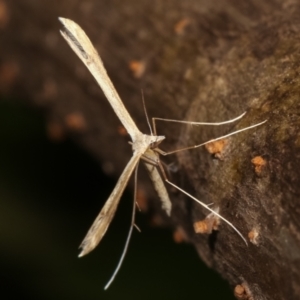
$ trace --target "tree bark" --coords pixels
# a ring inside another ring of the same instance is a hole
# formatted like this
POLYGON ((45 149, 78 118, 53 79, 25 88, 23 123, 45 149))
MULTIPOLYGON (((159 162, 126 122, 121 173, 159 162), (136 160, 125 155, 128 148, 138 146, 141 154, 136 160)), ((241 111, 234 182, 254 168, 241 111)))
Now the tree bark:
MULTIPOLYGON (((120 123, 92 77, 59 34, 58 16, 72 19, 84 29, 101 55, 110 76, 126 106, 143 133, 149 132, 143 111, 140 89, 144 91, 146 105, 149 116, 193 121, 214 122, 225 121, 247 111, 241 120, 225 126, 189 126, 160 122, 157 133, 167 136, 161 149, 170 150, 200 143, 238 129, 266 120, 265 124, 226 139, 219 150, 212 149, 213 154, 202 148, 180 152, 162 159, 167 163, 173 163, 177 168, 169 168, 169 179, 205 203, 213 203, 216 209, 239 229, 249 242, 248 247, 231 228, 222 221, 212 234, 196 234, 192 224, 204 219, 208 212, 184 195, 168 187, 173 205, 171 220, 163 217, 166 223, 183 231, 188 241, 194 245, 202 259, 225 277, 234 288, 237 299, 300 299, 300 204, 299 132, 300 118, 299 92, 300 54, 300 3, 291 0, 243 1, 234 0, 218 1, 191 0, 185 1, 131 1, 114 0, 106 1, 0 1, 1 44, 0 89, 1 94, 21 97, 44 113, 47 120, 49 136, 55 140, 68 135, 98 159, 104 171, 117 177, 131 155, 127 137, 119 127, 120 123)), ((147 178, 142 176, 141 185, 159 214, 164 215, 147 178)))

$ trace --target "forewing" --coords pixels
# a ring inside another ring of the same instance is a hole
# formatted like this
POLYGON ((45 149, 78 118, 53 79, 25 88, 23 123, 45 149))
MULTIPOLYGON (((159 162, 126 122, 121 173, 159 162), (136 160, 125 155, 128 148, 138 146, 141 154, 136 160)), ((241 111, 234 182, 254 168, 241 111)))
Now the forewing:
POLYGON ((78 24, 77 24, 71 20, 63 18, 59 18, 59 20, 64 26, 63 30, 60 31, 62 35, 67 42, 73 50, 87 67, 97 81, 114 110, 120 120, 133 140, 134 141, 137 135, 141 134, 139 130, 126 109, 121 100, 113 84, 108 76, 105 68, 101 59, 93 45, 88 37, 78 24))
POLYGON ((92 225, 83 241, 80 246, 82 250, 79 257, 83 256, 92 251, 99 243, 104 235, 114 216, 121 197, 130 177, 138 162, 140 158, 141 154, 136 153, 131 158, 119 179, 115 187, 102 209, 92 225))

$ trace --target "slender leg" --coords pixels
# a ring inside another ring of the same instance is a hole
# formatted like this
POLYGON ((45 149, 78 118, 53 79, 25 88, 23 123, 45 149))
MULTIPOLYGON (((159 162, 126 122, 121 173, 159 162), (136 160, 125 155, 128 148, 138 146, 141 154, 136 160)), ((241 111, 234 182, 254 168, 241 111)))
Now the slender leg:
POLYGON ((160 169, 164 179, 167 183, 192 199, 205 208, 213 214, 222 220, 226 223, 237 232, 238 235, 240 236, 247 246, 248 246, 248 244, 246 240, 239 230, 230 222, 225 218, 222 216, 217 212, 211 208, 206 204, 201 201, 190 194, 176 185, 170 181, 168 179, 166 175, 162 165, 160 161, 157 161, 157 163, 160 169))
POLYGON ((243 113, 237 117, 226 121, 220 122, 196 122, 190 121, 178 120, 162 118, 152 118, 153 130, 155 136, 157 132, 156 129, 156 121, 161 121, 168 122, 186 124, 191 125, 195 125, 214 126, 218 126, 228 124, 236 121, 242 118, 246 113, 245 111, 244 113, 243 113))
POLYGON ((267 120, 264 120, 264 121, 247 127, 222 136, 205 142, 197 145, 186 147, 174 150, 169 152, 165 152, 160 149, 157 150, 158 153, 164 156, 165 156, 176 153, 181 151, 198 148, 207 144, 220 140, 227 138, 230 136, 234 135, 239 133, 264 124, 267 120))
POLYGON ((126 254, 128 250, 130 240, 132 235, 133 229, 135 226, 136 205, 137 189, 137 181, 138 167, 138 163, 135 170, 134 179, 134 197, 132 214, 131 223, 129 231, 127 237, 123 251, 116 268, 115 269, 110 279, 107 283, 104 288, 104 290, 108 289, 111 284, 114 280, 116 276, 119 271, 124 260, 126 254))

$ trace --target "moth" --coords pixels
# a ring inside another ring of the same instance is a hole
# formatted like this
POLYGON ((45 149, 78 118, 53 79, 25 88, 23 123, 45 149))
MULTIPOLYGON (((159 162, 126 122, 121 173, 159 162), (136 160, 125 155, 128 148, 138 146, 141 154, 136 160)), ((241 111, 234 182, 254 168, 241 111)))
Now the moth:
MULTIPOLYGON (((112 83, 105 69, 101 59, 90 40, 80 26, 71 20, 59 17, 59 21, 63 24, 63 28, 60 32, 69 45, 89 70, 101 88, 110 104, 130 136, 133 154, 120 177, 114 189, 101 210, 85 237, 80 246, 81 250, 79 257, 83 256, 89 253, 99 244, 112 220, 114 216, 121 197, 128 182, 132 174, 136 168, 140 160, 144 162, 152 180, 155 188, 162 202, 162 205, 167 214, 170 215, 172 206, 164 182, 168 183, 204 207, 213 214, 224 221, 236 231, 247 245, 246 240, 240 232, 226 219, 217 212, 176 185, 168 180, 159 158, 160 154, 167 154, 158 148, 159 144, 166 138, 152 133, 151 135, 143 134, 137 127, 124 105, 112 83)), ((125 254, 134 224, 134 217, 126 243, 125 249, 115 272, 105 288, 109 286, 118 270, 125 254)), ((210 141, 209 142, 215 141, 244 130, 261 125, 265 121, 210 141)), ((240 116, 227 122, 216 123, 219 125, 234 121, 242 117, 245 113, 240 116)), ((207 143, 203 144, 188 148, 197 148, 207 143)), ((203 124, 196 122, 187 122, 194 124, 203 124)), ((184 121, 169 120, 176 122, 186 122, 184 121)))

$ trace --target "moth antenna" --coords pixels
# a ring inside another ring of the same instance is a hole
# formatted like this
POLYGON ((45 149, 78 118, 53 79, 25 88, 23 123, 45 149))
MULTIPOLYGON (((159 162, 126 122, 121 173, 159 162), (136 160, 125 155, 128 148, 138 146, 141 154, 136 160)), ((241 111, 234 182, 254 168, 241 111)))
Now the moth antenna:
POLYGON ((141 89, 141 93, 142 97, 143 107, 144 111, 148 126, 150 130, 151 135, 153 135, 152 127, 151 126, 147 112, 146 106, 145 103, 144 94, 143 89, 141 89))

